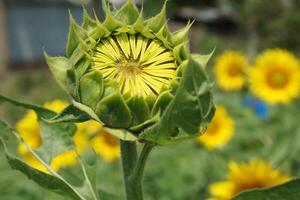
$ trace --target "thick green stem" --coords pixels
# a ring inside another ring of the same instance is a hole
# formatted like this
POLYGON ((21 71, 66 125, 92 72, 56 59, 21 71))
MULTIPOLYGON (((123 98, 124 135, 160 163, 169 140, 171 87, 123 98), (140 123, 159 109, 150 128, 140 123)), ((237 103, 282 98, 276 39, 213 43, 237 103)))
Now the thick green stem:
POLYGON ((146 161, 150 152, 154 145, 150 144, 145 144, 140 155, 138 161, 137 158, 136 143, 132 142, 125 141, 121 141, 121 153, 123 170, 124 184, 125 186, 126 200, 143 200, 142 181, 144 168, 145 168, 146 161))
POLYGON ((142 193, 142 184, 143 174, 146 163, 146 161, 151 151, 154 146, 154 145, 146 143, 144 146, 140 155, 138 161, 134 170, 131 176, 130 177, 130 182, 131 182, 139 188, 141 189, 140 193, 141 191, 142 193))
POLYGON ((136 194, 136 189, 134 185, 130 182, 129 178, 131 175, 136 165, 137 161, 137 156, 136 143, 134 142, 132 142, 120 140, 121 156, 123 172, 123 176, 125 189, 126 200, 140 200, 137 193, 136 194))

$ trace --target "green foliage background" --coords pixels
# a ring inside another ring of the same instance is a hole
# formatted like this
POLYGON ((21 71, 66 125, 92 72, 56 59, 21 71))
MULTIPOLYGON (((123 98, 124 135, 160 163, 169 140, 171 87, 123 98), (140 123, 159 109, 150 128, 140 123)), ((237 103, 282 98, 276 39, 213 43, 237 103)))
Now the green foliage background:
MULTIPOLYGON (((220 150, 208 151, 195 141, 188 141, 175 145, 155 148, 149 158, 145 173, 144 184, 146 200, 189 200, 204 199, 208 196, 207 187, 210 183, 226 179, 227 162, 231 160, 246 161, 253 157, 258 157, 269 161, 275 166, 296 177, 300 177, 300 160, 299 156, 300 150, 300 126, 299 122, 300 116, 300 98, 287 105, 275 106, 269 106, 269 115, 267 119, 259 119, 253 110, 244 106, 243 101, 245 97, 249 96, 249 91, 230 93, 215 89, 214 93, 216 102, 225 106, 234 120, 236 132, 230 143, 220 150)), ((298 2, 294 0, 294 7, 283 8, 279 0, 269 5, 268 1, 251 0, 238 2, 227 0, 226 3, 233 8, 236 14, 234 18, 238 25, 238 31, 226 36, 201 29, 202 33, 201 37, 194 38, 198 47, 194 50, 203 53, 207 53, 216 46, 218 47, 214 57, 227 48, 237 49, 249 53, 249 37, 249 27, 256 26, 257 39, 258 46, 254 49, 254 54, 265 48, 272 47, 281 47, 288 48, 295 52, 299 52, 300 42, 298 35, 300 24, 300 17, 297 11, 300 7, 298 2), (255 18, 255 25, 251 24, 253 18, 255 18), (273 9, 267 9, 270 5, 273 9), (273 20, 265 20, 270 17, 273 20)), ((67 99, 63 91, 58 90, 59 86, 55 83, 48 70, 41 69, 32 71, 9 72, 1 77, 0 92, 28 102, 43 103, 54 98, 67 99)), ((20 173, 11 169, 8 165, 4 154, 1 148, 0 153, 0 200, 61 200, 66 199, 41 188, 20 173)), ((99 183, 105 191, 122 195, 123 191, 119 162, 107 163, 100 161, 99 177, 99 183)), ((3 117, 13 124, 24 114, 24 110, 5 105, 0 107, 1 118, 3 117)), ((153 3, 151 7, 146 3, 149 14, 161 5, 158 0, 157 4, 153 3)), ((210 1, 204 6, 220 6, 220 1, 210 1)), ((184 6, 182 2, 173 1, 171 6, 184 6)), ((208 64, 209 71, 214 63, 214 58, 208 64)), ((12 143, 10 147, 14 151, 17 144, 12 143)), ((79 169, 74 168, 71 173, 75 173, 79 169)), ((192 1, 187 3, 193 5, 192 1)))

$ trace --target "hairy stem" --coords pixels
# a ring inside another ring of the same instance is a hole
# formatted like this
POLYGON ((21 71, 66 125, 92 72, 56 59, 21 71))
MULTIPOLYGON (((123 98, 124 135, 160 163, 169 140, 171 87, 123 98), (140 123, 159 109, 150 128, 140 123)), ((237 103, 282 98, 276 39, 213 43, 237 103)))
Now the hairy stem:
POLYGON ((125 188, 125 192, 126 200, 141 200, 136 192, 134 185, 133 186, 129 180, 129 178, 133 171, 137 162, 137 156, 136 143, 134 142, 132 142, 120 140, 121 156, 122 165, 123 171, 123 180, 125 188))
POLYGON ((154 145, 146 143, 143 148, 138 160, 137 159, 136 142, 121 141, 121 155, 123 170, 123 175, 125 188, 126 200, 143 200, 142 182, 143 178, 143 174, 146 162, 147 159, 154 145))

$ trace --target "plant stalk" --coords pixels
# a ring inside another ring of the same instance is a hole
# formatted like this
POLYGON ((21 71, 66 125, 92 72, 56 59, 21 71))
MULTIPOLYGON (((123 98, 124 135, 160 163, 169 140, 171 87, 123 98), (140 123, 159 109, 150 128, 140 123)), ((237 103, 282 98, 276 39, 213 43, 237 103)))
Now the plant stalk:
POLYGON ((136 144, 135 142, 124 141, 120 140, 121 148, 121 156, 123 171, 123 177, 124 181, 125 191, 126 200, 143 200, 142 182, 143 176, 143 172, 145 167, 146 161, 154 145, 150 144, 145 144, 139 157, 139 159, 137 159, 137 155, 136 144))
POLYGON ((135 187, 129 180, 129 178, 133 171, 137 162, 137 154, 136 143, 134 142, 132 142, 120 140, 121 155, 121 159, 123 171, 123 181, 124 183, 126 200, 141 200, 138 195, 135 187))

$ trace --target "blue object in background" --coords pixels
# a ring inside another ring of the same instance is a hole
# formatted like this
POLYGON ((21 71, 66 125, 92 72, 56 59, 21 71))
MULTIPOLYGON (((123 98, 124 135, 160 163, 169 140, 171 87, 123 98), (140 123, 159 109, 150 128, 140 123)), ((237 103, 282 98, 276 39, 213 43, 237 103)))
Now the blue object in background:
MULTIPOLYGON (((30 6, 21 6, 9 7, 7 10, 7 19, 9 42, 10 55, 13 63, 43 60, 43 47, 51 56, 64 55, 65 53, 65 46, 69 27, 68 6, 36 6, 32 5, 30 6)), ((71 7, 72 14, 78 23, 81 21, 82 11, 82 7, 71 7)))
POLYGON ((262 119, 266 119, 268 116, 268 108, 267 104, 263 101, 259 99, 251 97, 245 97, 243 101, 243 105, 250 108, 255 112, 256 116, 262 119))

